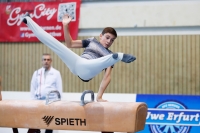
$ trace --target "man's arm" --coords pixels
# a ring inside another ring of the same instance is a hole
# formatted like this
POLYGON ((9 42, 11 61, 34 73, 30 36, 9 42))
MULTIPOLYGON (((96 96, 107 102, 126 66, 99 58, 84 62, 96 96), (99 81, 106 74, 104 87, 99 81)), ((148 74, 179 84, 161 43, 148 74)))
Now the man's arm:
POLYGON ((102 81, 100 85, 96 100, 99 102, 105 102, 108 100, 103 100, 102 97, 104 92, 109 84, 111 80, 111 72, 112 68, 110 67, 108 67, 105 71, 105 73, 102 81))
POLYGON ((83 46, 82 45, 82 41, 80 40, 72 40, 71 36, 69 32, 69 26, 68 26, 72 19, 71 16, 70 16, 66 14, 66 15, 63 16, 63 21, 62 19, 64 34, 65 42, 67 47, 70 48, 82 48, 83 46))
POLYGON ((37 77, 36 79, 37 75, 36 76, 37 72, 36 70, 33 74, 31 81, 30 90, 31 95, 31 99, 35 99, 35 93, 34 95, 36 88, 37 90, 37 77))

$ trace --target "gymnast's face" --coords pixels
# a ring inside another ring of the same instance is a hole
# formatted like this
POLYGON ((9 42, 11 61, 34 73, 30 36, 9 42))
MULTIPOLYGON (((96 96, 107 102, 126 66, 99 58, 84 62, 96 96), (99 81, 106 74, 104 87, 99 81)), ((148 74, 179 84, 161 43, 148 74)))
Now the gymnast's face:
POLYGON ((48 70, 50 69, 52 60, 50 55, 43 55, 42 60, 42 64, 45 69, 48 70))
POLYGON ((106 34, 100 34, 100 42, 105 48, 109 48, 113 43, 116 38, 113 34, 109 33, 104 33, 106 34))

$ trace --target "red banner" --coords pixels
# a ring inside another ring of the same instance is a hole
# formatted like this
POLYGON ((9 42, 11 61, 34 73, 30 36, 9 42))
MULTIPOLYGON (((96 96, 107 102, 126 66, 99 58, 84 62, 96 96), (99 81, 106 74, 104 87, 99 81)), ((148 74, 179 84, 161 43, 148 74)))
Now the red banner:
POLYGON ((80 0, 59 0, 61 1, 51 2, 19 2, 1 3, 0 6, 0 42, 37 42, 39 41, 35 36, 31 30, 22 22, 22 16, 27 12, 29 12, 30 16, 36 23, 53 36, 60 41, 64 41, 64 35, 62 21, 63 14, 68 14, 72 16, 72 20, 69 26, 69 30, 71 35, 73 39, 76 39, 78 34, 79 19, 80 11, 80 0))

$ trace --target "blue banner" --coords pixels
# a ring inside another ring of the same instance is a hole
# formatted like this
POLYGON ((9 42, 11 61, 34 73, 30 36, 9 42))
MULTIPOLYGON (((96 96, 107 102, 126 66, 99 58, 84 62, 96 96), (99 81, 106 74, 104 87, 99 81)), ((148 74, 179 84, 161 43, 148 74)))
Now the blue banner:
POLYGON ((136 98, 136 102, 144 102, 147 104, 148 108, 148 113, 147 113, 145 129, 139 132, 140 133, 196 133, 200 132, 200 96, 194 95, 165 95, 137 94, 136 98))

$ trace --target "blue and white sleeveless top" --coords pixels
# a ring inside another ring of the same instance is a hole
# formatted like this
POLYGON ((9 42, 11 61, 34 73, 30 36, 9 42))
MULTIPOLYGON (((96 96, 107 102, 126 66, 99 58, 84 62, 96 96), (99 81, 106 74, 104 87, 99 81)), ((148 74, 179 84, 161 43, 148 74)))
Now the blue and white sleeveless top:
POLYGON ((92 37, 93 38, 89 38, 85 40, 82 40, 83 48, 85 48, 85 49, 81 56, 83 58, 90 59, 94 59, 102 57, 110 54, 113 53, 113 52, 108 49, 102 46, 104 45, 100 44, 96 38, 92 37))

